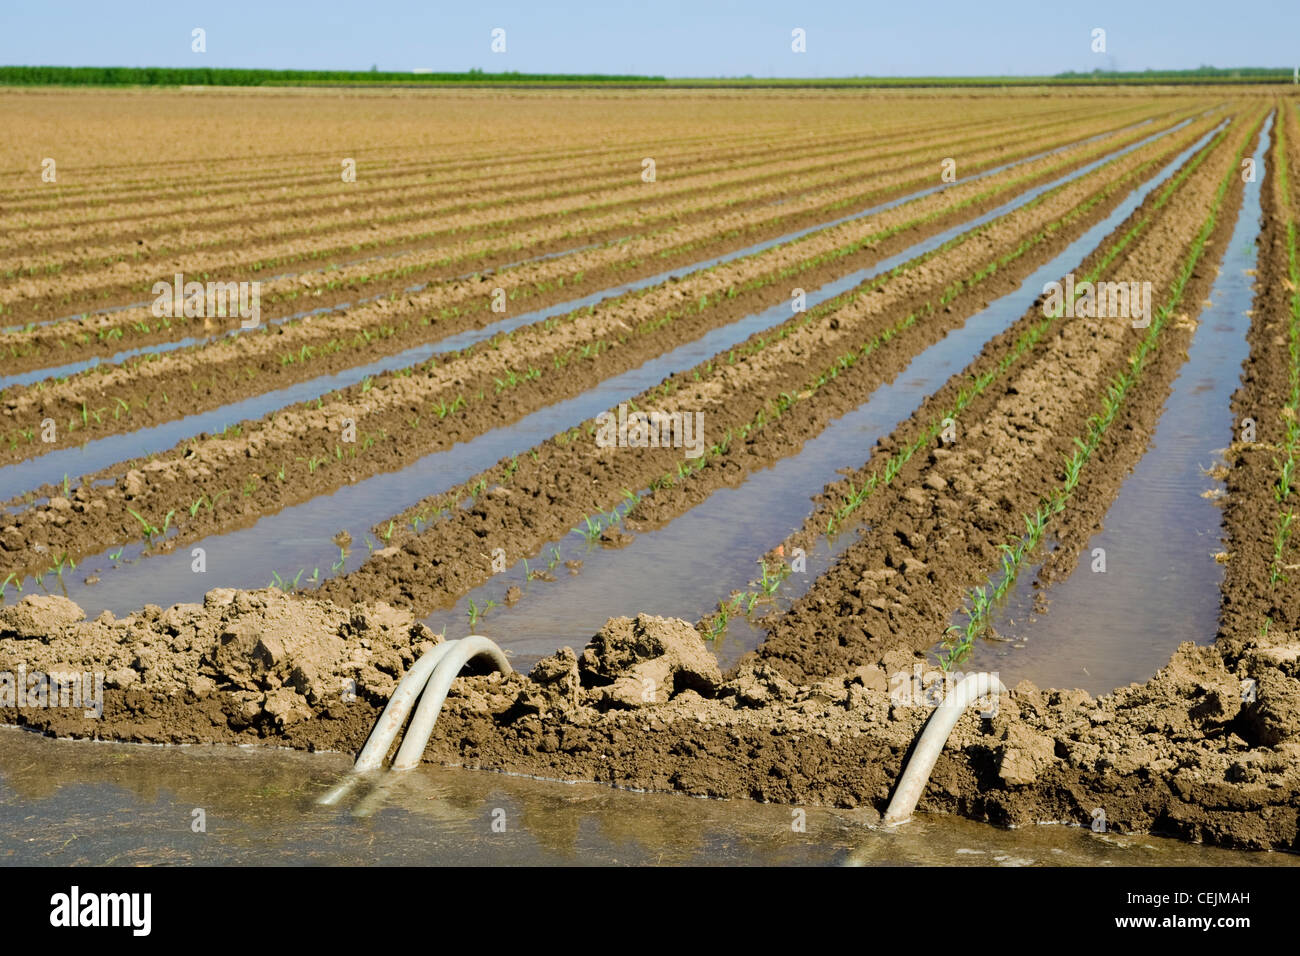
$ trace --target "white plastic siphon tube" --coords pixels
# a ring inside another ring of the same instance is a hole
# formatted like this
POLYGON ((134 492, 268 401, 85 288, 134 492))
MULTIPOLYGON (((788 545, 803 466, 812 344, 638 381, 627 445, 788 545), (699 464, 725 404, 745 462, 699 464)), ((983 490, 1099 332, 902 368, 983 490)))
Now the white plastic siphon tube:
POLYGON ((967 675, 958 683, 931 715, 915 747, 911 758, 904 768, 882 821, 886 825, 897 825, 909 820, 929 779, 935 764, 957 721, 971 703, 992 693, 1001 694, 1008 692, 997 676, 984 672, 967 675))
MULTIPOLYGON (((492 640, 480 635, 471 635, 463 639, 447 641, 436 646, 421 656, 397 685, 347 778, 317 801, 322 805, 334 805, 353 789, 362 774, 378 769, 418 698, 420 703, 392 766, 392 770, 409 769, 418 764, 452 684, 465 664, 476 657, 487 657, 502 674, 509 675, 512 669, 501 649, 492 640)), ((368 803, 375 805, 383 789, 371 793, 368 803)))
POLYGON ((451 642, 446 655, 440 659, 428 681, 418 707, 392 765, 392 770, 408 770, 418 765, 451 686, 465 664, 476 657, 485 656, 505 675, 509 675, 512 670, 501 649, 487 637, 472 635, 459 641, 451 642))
POLYGON ((398 684, 353 767, 353 772, 360 773, 378 769, 383 759, 436 666, 457 642, 448 640, 426 652, 411 668, 398 684))

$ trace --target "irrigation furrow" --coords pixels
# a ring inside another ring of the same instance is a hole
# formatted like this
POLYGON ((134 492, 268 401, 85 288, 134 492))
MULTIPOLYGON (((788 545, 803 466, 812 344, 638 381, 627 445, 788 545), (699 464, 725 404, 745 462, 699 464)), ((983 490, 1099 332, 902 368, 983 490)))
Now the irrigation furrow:
MULTIPOLYGON (((527 427, 539 436, 554 433, 556 421, 578 421, 603 407, 613 398, 627 393, 632 382, 626 374, 607 383, 599 388, 583 395, 580 406, 581 410, 564 407, 573 403, 566 403, 530 417, 520 424, 519 428, 527 427)), ((334 496, 347 495, 354 500, 362 497, 372 500, 376 498, 383 501, 390 501, 392 496, 391 489, 407 487, 411 487, 413 482, 418 483, 426 481, 431 469, 445 456, 435 454, 427 457, 422 463, 394 476, 385 476, 367 481, 368 493, 361 486, 343 489, 334 496), (390 486, 390 491, 376 495, 375 481, 390 486)), ((309 513, 313 515, 311 519, 317 528, 328 527, 330 522, 337 522, 337 510, 340 506, 337 500, 330 502, 330 508, 325 508, 320 504, 324 499, 291 509, 295 514, 285 512, 268 519, 263 519, 263 527, 259 526, 262 536, 268 533, 280 537, 274 531, 274 526, 283 525, 287 527, 293 526, 298 529, 291 535, 283 536, 297 539, 303 538, 302 523, 309 513)), ((500 444, 503 437, 498 434, 481 441, 477 440, 470 444, 484 450, 477 452, 483 464, 496 460, 501 454, 500 444)), ((655 362, 632 373, 633 378, 638 378, 649 384, 657 380, 663 373, 662 363, 655 362)), ((123 606, 116 603, 118 599, 113 597, 105 588, 118 577, 113 576, 95 591, 83 597, 82 600, 109 601, 108 606, 123 606)), ((1059 188, 1053 191, 1055 207, 1060 210, 1057 215, 1078 205, 1078 200, 1074 194, 1060 194, 1059 188)), ((752 331, 753 326, 747 327, 743 325, 732 333, 726 329, 720 331, 731 334, 733 342, 742 339, 752 331)), ((372 505, 368 504, 364 506, 348 506, 344 509, 351 515, 358 516, 366 514, 366 508, 374 509, 372 505)), ((150 510, 146 518, 160 528, 169 524, 160 512, 156 517, 150 510)), ((234 504, 236 511, 243 502, 227 494, 221 505, 224 511, 234 504)), ((168 577, 171 582, 175 583, 175 577, 164 570, 150 574, 150 582, 156 582, 161 577, 168 577)), ((212 498, 208 497, 209 506, 200 503, 197 514, 202 519, 212 512, 211 502, 212 498)), ((726 343, 715 342, 717 336, 709 336, 700 345, 727 348, 726 343)), ((235 536, 227 536, 227 540, 221 546, 222 551, 229 554, 234 546, 229 539, 235 536)), ((1137 156, 1129 163, 1121 163, 1116 159, 1115 164, 1121 170, 1137 164, 1137 156)), ((681 368, 682 361, 681 356, 675 354, 665 357, 681 368)), ((331 467, 337 469, 337 465, 342 464, 347 470, 353 466, 347 463, 352 459, 347 459, 340 462, 332 463, 331 467)), ((240 559, 239 564, 248 569, 254 567, 257 562, 250 562, 240 559)), ((195 457, 189 462, 184 463, 183 467, 188 469, 199 459, 195 457)), ((454 470, 462 473, 466 470, 463 464, 458 463, 454 470)), ((1025 227, 1020 225, 1011 235, 1018 236, 1025 227)), ((505 435, 507 441, 518 441, 518 436, 505 435)), ((180 586, 190 587, 197 583, 192 579, 180 586)), ((282 486, 291 490, 297 482, 289 482, 282 486)), ((493 416, 499 415, 500 409, 494 406, 491 411, 493 416)), ((696 357, 701 358, 711 353, 712 347, 696 357)), ((1085 182, 1081 189, 1086 193, 1091 187, 1085 182)), ((177 520, 181 524, 186 523, 185 516, 181 515, 177 520)), ((1052 216, 1041 212, 1041 217, 1051 220, 1052 216)), ((982 250, 976 249, 972 254, 983 255, 982 250)), ((776 321, 775 317, 768 317, 767 322, 776 321)), ((151 559, 148 563, 152 566, 153 562, 163 559, 151 559)), ((253 540, 250 536, 241 532, 246 539, 253 540)), ((303 476, 299 476, 298 482, 304 481, 303 476)), ((168 486, 159 482, 159 488, 168 486)), ((318 493, 320 489, 316 488, 311 493, 318 493)), ((121 511, 120 501, 117 509, 121 511)), ((170 566, 175 567, 175 561, 170 566)), ((1110 177, 1103 177, 1104 181, 1110 177)))
MULTIPOLYGON (((827 527, 867 527, 870 533, 841 551, 834 562, 783 615, 763 622, 770 633, 759 654, 794 679, 887 659, 888 670, 910 670, 914 652, 927 650, 962 597, 970 566, 997 566, 1000 543, 1024 529, 1020 516, 1033 509, 1060 479, 1055 462, 1073 450, 1068 441, 1085 423, 1088 389, 1102 388, 1108 372, 1124 362, 1127 322, 1076 318, 1064 323, 1036 308, 989 346, 969 369, 930 396, 912 419, 879 445, 866 465, 829 487, 802 530, 782 544, 814 552, 827 527), (958 439, 949 447, 939 439, 950 419, 958 439), (1052 398, 1035 400, 1045 389, 1052 398), (999 382, 1014 369, 1011 382, 999 382)), ((1174 265, 1187 243, 1185 219, 1194 215, 1199 222, 1232 157, 1226 144, 1196 157, 1163 192, 1151 198, 1107 248, 1097 250, 1079 269, 1081 276, 1149 276, 1157 288, 1174 285, 1174 265)), ((1214 142, 1245 141, 1246 125, 1239 120, 1214 142)))
MULTIPOLYGON (((1099 482, 1123 480, 1118 491, 1091 495, 1096 503, 1114 498, 1100 522, 1096 507, 1071 507, 1052 520, 1062 540, 1083 542, 1082 551, 1062 546, 1046 552, 1034 574, 1019 574, 1003 605, 993 607, 988 625, 1003 643, 979 642, 973 648, 969 667, 1000 671, 1005 682, 1028 679, 1041 686, 1078 686, 1097 694, 1153 674, 1184 640, 1207 645, 1215 636, 1222 578, 1221 515, 1207 469, 1234 434, 1229 399, 1240 380, 1260 227, 1260 193, 1272 117, 1264 128, 1254 155, 1256 179, 1245 184, 1242 205, 1207 305, 1193 331, 1183 319, 1171 324, 1160 347, 1166 362, 1180 361, 1188 337, 1187 359, 1178 372, 1145 449, 1132 444, 1127 453, 1141 455, 1130 473, 1123 449, 1109 456, 1113 466, 1100 475, 1083 477, 1100 493, 1099 482), (1033 608, 1049 602, 1051 613, 1035 614, 1033 608)), ((1146 390, 1160 398, 1160 368, 1146 390)))
MULTIPOLYGON (((408 298, 402 310, 391 309, 386 301, 336 316, 287 323, 262 333, 220 340, 195 350, 148 356, 122 366, 92 370, 65 383, 46 383, 8 394, 6 416, 11 422, 7 458, 55 449, 35 441, 35 431, 17 424, 51 418, 66 430, 64 441, 144 427, 220 405, 227 392, 259 390, 336 372, 364 361, 367 356, 390 354, 414 340, 427 341, 430 326, 447 335, 480 324, 490 313, 490 300, 480 283, 462 282, 408 298), (400 314, 428 308, 477 288, 474 310, 424 314, 423 319, 402 318, 400 314), (200 383, 195 364, 200 355, 205 373, 200 383), (90 415, 103 406, 108 412, 90 415), (365 331, 372 326, 379 335, 365 331)), ((888 213, 915 197, 903 197, 872 209, 694 264, 698 273, 738 259, 789 255, 793 245, 852 226, 855 221, 888 213)), ((981 193, 991 205, 998 191, 1021 189, 1056 170, 1074 168, 1087 157, 1060 160, 1053 169, 1047 156, 1016 179, 1020 166, 989 178, 995 185, 981 193)), ((970 180, 929 201, 941 206, 917 222, 931 229, 942 223, 942 201, 969 194, 981 180, 970 180)), ((608 294, 649 287, 671 277, 671 271, 628 283, 608 294)), ((537 296, 554 299, 564 294, 563 288, 554 285, 537 296)), ((489 334, 521 323, 509 319, 485 330, 489 334)), ((526 301, 527 286, 515 286, 511 294, 526 301)), ((934 187, 919 194, 918 202, 937 191, 934 187)), ((588 302, 601 298, 598 293, 585 297, 588 302)), ((547 266, 530 267, 535 274, 547 266)))
MULTIPOLYGON (((48 364, 51 350, 64 363, 85 351, 102 356, 127 338, 149 341, 173 339, 180 329, 201 324, 176 318, 160 323, 150 315, 145 293, 162 274, 253 275, 264 283, 264 307, 274 315, 278 307, 309 293, 327 305, 340 300, 354 281, 386 291, 400 291, 414 279, 445 277, 450 269, 498 267, 527 248, 537 254, 590 243, 668 232, 697 224, 718 228, 714 221, 720 213, 770 219, 777 230, 797 216, 795 210, 771 206, 789 187, 769 165, 760 175, 762 187, 744 179, 729 187, 705 186, 702 206, 699 191, 668 183, 634 189, 628 202, 600 208, 576 205, 564 208, 561 219, 538 217, 489 222, 486 229, 464 229, 438 218, 436 229, 416 233, 409 243, 400 236, 383 238, 383 245, 402 247, 396 252, 356 256, 353 252, 375 246, 373 229, 361 230, 344 260, 335 259, 331 248, 317 248, 302 254, 314 260, 330 259, 325 268, 265 274, 303 259, 258 257, 255 262, 241 250, 248 262, 219 264, 173 259, 163 267, 150 267, 128 296, 136 302, 114 307, 111 313, 44 321, 6 334, 2 342, 19 368, 48 364), (373 263, 387 260, 387 267, 376 275, 373 263)), ((825 176, 801 179, 797 207, 808 217, 824 216, 890 195, 892 190, 909 191, 934 180, 914 170, 935 165, 941 151, 930 145, 920 152, 933 154, 934 163, 872 155, 852 163, 835 165, 825 176), (869 176, 891 172, 864 192, 855 182, 857 174, 869 176)), ((964 170, 987 174, 990 163, 1006 163, 1006 143, 996 136, 983 152, 963 153, 964 170)), ((1049 143, 1050 148, 1079 141, 1077 131, 1065 127, 1065 137, 1049 143)), ((222 328, 238 327, 238 321, 208 318, 201 325, 222 328)), ((69 278, 61 276, 50 289, 66 300, 69 278)), ((31 308, 46 308, 39 297, 29 302, 31 308)), ((122 288, 117 276, 109 276, 113 288, 122 288)))
MULTIPOLYGON (((752 542, 780 540, 800 526, 807 512, 805 493, 817 491, 860 460, 857 450, 878 440, 911 415, 932 384, 961 368, 993 334, 1001 334, 1037 300, 1045 282, 1052 281, 1094 248, 1197 148, 1192 146, 1022 282, 915 356, 892 377, 887 356, 871 351, 872 369, 834 366, 799 390, 788 393, 710 466, 722 476, 706 482, 697 470, 681 481, 639 490, 636 502, 618 509, 617 519, 596 515, 613 547, 586 546, 572 534, 543 546, 531 566, 518 562, 461 597, 453 609, 434 613, 424 621, 436 632, 453 632, 469 624, 515 652, 522 663, 579 640, 593 624, 596 629, 633 599, 644 613, 709 620, 714 651, 724 669, 757 645, 759 633, 745 617, 768 609, 782 581, 775 569, 755 568, 752 542), (746 595, 730 623, 710 615, 720 592, 746 595), (579 576, 565 574, 564 561, 581 560, 579 576), (864 378, 889 379, 873 391, 864 378), (707 578, 697 573, 701 565, 711 569, 707 578), (559 583, 548 583, 559 569, 559 583), (625 529, 636 532, 629 544, 625 529)), ((814 552, 798 577, 809 581, 829 562, 830 554, 814 552)))
POLYGON ((1294 683, 1280 674, 1294 658, 1295 641, 1300 633, 1300 589, 1294 584, 1300 571, 1300 531, 1296 508, 1300 451, 1300 236, 1300 189, 1296 182, 1300 164, 1300 121, 1295 100, 1279 101, 1272 156, 1261 196, 1265 216, 1259 246, 1258 279, 1247 339, 1249 347, 1240 389, 1232 396, 1233 438, 1227 457, 1224 521, 1226 558, 1218 636, 1228 653, 1241 660, 1258 691, 1255 720, 1260 733, 1276 738, 1279 719, 1294 683))
MULTIPOLYGON (((548 368, 554 358, 556 365, 567 361, 568 357, 581 341, 569 343, 562 337, 558 338, 552 337, 546 326, 554 325, 554 320, 550 320, 540 329, 544 336, 534 336, 533 350, 530 354, 530 359, 548 368)), ((60 459, 68 457, 72 450, 67 453, 53 453, 51 462, 42 462, 38 459, 31 459, 22 466, 14 467, 4 471, 8 488, 34 488, 41 482, 23 484, 23 473, 30 473, 42 472, 59 479, 65 472, 59 471, 60 464, 67 464, 60 459)), ((995 209, 963 225, 931 238, 920 246, 914 246, 888 258, 886 263, 887 267, 894 260, 900 261, 920 250, 939 246, 948 240, 949 235, 955 235, 975 225, 1001 214, 1001 209, 995 209)), ((444 378, 449 373, 456 376, 456 380, 462 385, 464 390, 472 390, 475 383, 463 370, 464 363, 456 365, 448 365, 442 373, 444 378)), ((371 403, 370 411, 374 411, 373 400, 384 396, 389 390, 385 381, 366 383, 365 390, 371 403)), ((694 293, 690 293, 689 286, 678 284, 669 291, 670 299, 693 298, 694 293)), ((390 405, 411 406, 415 405, 409 395, 398 392, 386 401, 390 405)), ((502 362, 486 371, 486 375, 495 376, 510 376, 510 365, 502 362)), ((428 368, 414 370, 421 373, 419 387, 426 395, 429 391, 430 383, 425 379, 433 375, 428 368)), ((1012 201, 1016 204, 1029 200, 1042 193, 1047 187, 1043 186, 1031 191, 1020 199, 1012 201)), ((602 338, 593 334, 581 340, 588 342, 588 347, 597 347, 598 352, 602 345, 602 338)), ((498 350, 503 341, 516 347, 518 342, 510 342, 511 336, 501 339, 493 339, 493 351, 498 350)), ((1079 177, 1094 166, 1099 165, 1101 160, 1081 170, 1075 170, 1067 179, 1079 177)), ((846 282, 856 281, 853 273, 849 276, 836 281, 836 287, 845 287, 846 282)), ((516 367, 526 368, 526 362, 518 358, 520 354, 517 346, 514 350, 516 367)), ((495 377, 484 378, 485 373, 480 373, 480 383, 489 385, 494 384, 495 377)), ((348 406, 347 414, 358 420, 355 407, 348 406)), ((728 298, 735 298, 735 290, 728 289, 728 298)), ((716 285, 712 293, 706 288, 702 294, 716 294, 716 285)), ((79 455, 78 462, 83 463, 86 459, 85 455, 79 455)), ((94 442, 90 447, 99 447, 101 442, 94 442)), ((1142 143, 1126 148, 1125 152, 1129 151, 1142 143)), ((858 271, 865 276, 876 271, 867 272, 858 271)), ((69 473, 85 473, 85 467, 81 470, 69 473)), ((606 336, 613 329, 603 329, 606 336)), ((278 408, 282 406, 278 403, 269 407, 278 408)), ((792 274, 793 278, 798 278, 798 272, 792 274)), ((338 395, 334 395, 335 402, 339 399, 338 395)), ((623 359, 624 364, 629 359, 623 359)), ((315 418, 322 418, 319 414, 315 418)), ((355 394, 351 401, 356 399, 355 394)), ((608 325, 608 319, 604 324, 608 325)))
MULTIPOLYGON (((590 451, 589 423, 533 449, 529 456, 539 452, 546 457, 532 464, 522 453, 518 459, 520 474, 510 479, 512 485, 544 489, 546 512, 513 519, 515 506, 536 510, 535 490, 522 503, 511 497, 498 508, 493 501, 486 511, 457 512, 455 526, 475 529, 472 533, 452 527, 411 537, 405 526, 412 523, 416 529, 444 510, 450 510, 475 485, 509 473, 509 466, 481 474, 447 495, 431 499, 395 516, 403 553, 387 566, 380 562, 365 567, 362 574, 349 575, 350 580, 326 583, 327 592, 340 599, 363 590, 377 590, 427 608, 440 602, 440 592, 454 594, 462 590, 466 579, 485 576, 483 564, 471 555, 460 555, 461 561, 436 561, 439 566, 425 574, 412 574, 410 565, 440 555, 463 551, 463 542, 473 541, 491 533, 509 542, 513 554, 535 554, 547 539, 542 533, 544 528, 563 536, 585 511, 594 515, 618 504, 623 490, 639 489, 656 477, 656 463, 672 472, 674 452, 641 452, 613 468, 613 463, 590 451), (508 529, 500 527, 503 509, 511 518, 508 529), (575 476, 576 485, 550 476, 575 476), (521 537, 520 525, 529 530, 526 538, 521 537)), ((738 400, 738 394, 709 405, 709 415, 715 429, 732 435, 732 442, 739 445, 738 429, 780 389, 770 385, 748 400, 738 400)), ((663 398, 663 389, 681 400, 693 396, 693 375, 702 373, 704 366, 630 400, 640 407, 663 398)), ((974 293, 953 309, 956 316, 978 309, 979 294, 974 293)), ((799 350, 792 353, 798 357, 786 371, 798 383, 806 373, 799 350)), ((889 340, 893 324, 882 314, 877 326, 877 339, 889 340)), ((904 315, 925 301, 904 295, 897 309, 904 315)), ((728 370, 717 356, 718 372, 726 381, 728 370)), ((817 325, 813 332, 824 334, 827 326, 817 325)), ((772 335, 763 335, 760 342, 774 339, 772 335)), ((735 368, 744 368, 744 359, 735 368)), ((852 327, 846 320, 845 332, 852 327)))

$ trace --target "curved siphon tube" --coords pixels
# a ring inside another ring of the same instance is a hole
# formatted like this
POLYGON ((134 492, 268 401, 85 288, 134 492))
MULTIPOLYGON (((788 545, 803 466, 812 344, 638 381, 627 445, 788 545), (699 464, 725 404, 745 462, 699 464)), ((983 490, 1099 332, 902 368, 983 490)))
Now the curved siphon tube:
POLYGON ((509 675, 512 670, 501 649, 490 639, 476 634, 448 644, 448 651, 435 668, 426 685, 418 707, 392 765, 391 770, 408 770, 418 765, 451 686, 465 664, 476 657, 487 656, 503 675, 509 675))
POLYGON ((971 703, 991 693, 1003 694, 1008 692, 998 677, 985 672, 968 675, 958 683, 931 715, 916 745, 911 759, 905 766, 882 821, 886 825, 897 825, 909 820, 929 779, 935 764, 957 721, 971 703))
POLYGON ((436 646, 424 654, 411 668, 398 684, 370 736, 354 764, 353 772, 360 773, 378 769, 383 759, 414 705, 416 699, 437 665, 456 642, 448 641, 436 646))
POLYGON ((504 674, 510 674, 512 669, 500 648, 487 637, 471 635, 463 639, 447 641, 426 652, 411 668, 398 684, 353 767, 353 773, 363 773, 378 769, 419 696, 420 703, 391 769, 409 769, 417 764, 454 680, 467 662, 477 657, 486 656, 504 674))
POLYGON ((480 635, 471 635, 463 639, 445 641, 422 655, 398 683, 348 776, 336 787, 317 801, 321 805, 334 805, 355 787, 362 774, 377 770, 419 697, 420 703, 391 769, 409 769, 418 763, 453 682, 467 662, 477 657, 488 657, 498 670, 509 676, 512 669, 501 649, 491 640, 480 635))

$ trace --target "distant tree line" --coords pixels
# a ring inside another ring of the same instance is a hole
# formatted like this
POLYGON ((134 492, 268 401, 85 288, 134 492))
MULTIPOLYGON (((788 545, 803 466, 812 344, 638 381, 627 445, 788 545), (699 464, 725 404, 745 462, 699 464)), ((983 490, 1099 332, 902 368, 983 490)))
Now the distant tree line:
POLYGON ((235 86, 398 83, 402 84, 499 83, 664 83, 663 76, 584 74, 534 74, 513 72, 489 73, 478 70, 463 72, 391 72, 379 71, 230 69, 220 68, 111 67, 0 66, 0 84, 16 85, 139 86, 235 86))
POLYGON ((1189 81, 1217 80, 1230 81, 1289 82, 1294 74, 1292 68, 1273 68, 1253 67, 1225 68, 1203 65, 1195 69, 1173 70, 1118 71, 1098 69, 1083 73, 1072 71, 1056 74, 1054 79, 1079 80, 1097 79, 1116 82, 1189 81))
POLYGON ((672 78, 649 75, 490 73, 475 69, 464 72, 413 72, 320 70, 276 70, 212 68, 0 66, 0 85, 141 86, 259 86, 372 85, 432 86, 464 83, 484 85, 623 85, 697 88, 720 87, 942 87, 1064 85, 1241 83, 1291 83, 1293 76, 1292 68, 1222 68, 1203 66, 1193 70, 1172 70, 1064 72, 1052 76, 920 77, 758 78, 672 78))

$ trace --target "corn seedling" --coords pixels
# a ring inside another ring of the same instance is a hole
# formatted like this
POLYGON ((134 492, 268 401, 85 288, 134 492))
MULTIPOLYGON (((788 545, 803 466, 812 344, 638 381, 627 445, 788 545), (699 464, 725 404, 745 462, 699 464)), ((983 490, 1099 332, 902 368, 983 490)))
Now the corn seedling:
POLYGON ((598 519, 594 520, 589 516, 585 516, 585 527, 574 528, 573 532, 582 535, 589 543, 598 538, 603 529, 602 522, 598 519))

